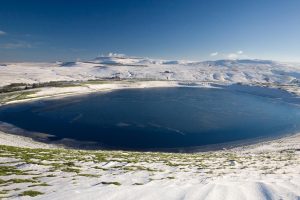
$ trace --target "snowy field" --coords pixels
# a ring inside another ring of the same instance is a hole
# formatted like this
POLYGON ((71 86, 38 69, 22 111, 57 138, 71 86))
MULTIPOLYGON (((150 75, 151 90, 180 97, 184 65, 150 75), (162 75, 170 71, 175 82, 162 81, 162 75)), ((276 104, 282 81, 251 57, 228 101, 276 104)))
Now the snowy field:
POLYGON ((246 147, 228 150, 190 154, 142 153, 115 151, 89 151, 67 150, 34 142, 27 138, 0 133, 0 144, 14 146, 0 146, 0 153, 1 197, 11 199, 121 199, 177 199, 226 199, 230 200, 251 199, 299 199, 300 195, 300 136, 297 135, 274 141, 246 147))
MULTIPOLYGON (((226 199, 230 200, 249 199, 300 199, 300 134, 272 141, 235 149, 190 154, 146 153, 115 151, 100 151, 68 150, 63 148, 37 142, 25 137, 12 135, 0 131, 0 198, 17 199, 149 199, 226 199)), ((0 63, 0 87, 15 83, 33 84, 54 81, 80 81, 77 85, 43 87, 0 94, 2 104, 56 96, 80 94, 90 92, 127 88, 164 87, 190 86, 195 87, 213 87, 217 85, 242 84, 278 88, 300 95, 300 64, 255 60, 228 60, 201 62, 156 60, 151 59, 120 56, 100 57, 90 61, 81 62, 55 63, 0 63)))

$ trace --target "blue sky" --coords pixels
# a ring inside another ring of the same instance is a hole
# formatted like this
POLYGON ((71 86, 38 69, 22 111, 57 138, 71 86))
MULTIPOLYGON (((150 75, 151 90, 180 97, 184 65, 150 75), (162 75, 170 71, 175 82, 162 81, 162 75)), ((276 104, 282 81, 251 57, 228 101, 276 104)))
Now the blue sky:
POLYGON ((101 54, 110 52, 121 53, 129 55, 171 59, 210 60, 229 58, 253 58, 292 61, 300 61, 300 0, 294 0, 147 0, 72 0, 0 0, 0 61, 47 61, 85 59, 89 59, 101 54))

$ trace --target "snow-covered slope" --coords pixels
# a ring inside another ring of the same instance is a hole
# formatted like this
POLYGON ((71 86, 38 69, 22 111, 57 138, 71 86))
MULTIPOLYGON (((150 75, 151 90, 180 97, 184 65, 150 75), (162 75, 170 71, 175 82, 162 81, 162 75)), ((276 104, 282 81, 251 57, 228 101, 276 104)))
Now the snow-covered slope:
POLYGON ((8 173, 0 177, 5 184, 1 185, 3 191, 0 196, 10 199, 29 199, 29 197, 18 196, 25 191, 32 190, 42 192, 35 198, 44 200, 61 199, 77 199, 138 200, 142 199, 155 200, 250 200, 298 200, 300 196, 300 175, 299 171, 300 151, 300 134, 278 140, 248 147, 212 152, 189 154, 146 153, 114 151, 83 151, 55 149, 51 146, 31 141, 25 137, 6 134, 0 131, 0 144, 8 144, 21 147, 42 148, 33 150, 0 146, 1 154, 0 160, 3 166, 10 166, 10 168, 19 170, 17 175, 8 173), (14 182, 8 180, 20 180, 14 182))
POLYGON ((265 83, 288 84, 294 84, 299 82, 300 76, 300 64, 281 63, 272 61, 258 60, 225 60, 198 62, 186 61, 155 60, 155 59, 120 56, 102 56, 89 61, 73 62, 39 63, 3 63, 0 67, 0 86, 6 85, 12 83, 31 83, 52 81, 61 80, 83 80, 105 78, 140 79, 165 80, 186 81, 208 81, 224 83, 234 83, 238 82, 245 83, 265 83))
MULTIPOLYGON (((8 174, 0 177, 1 181, 7 183, 3 186, 2 194, 10 199, 29 199, 18 195, 27 190, 35 190, 43 192, 36 199, 175 199, 229 199, 300 199, 300 142, 300 134, 284 139, 244 148, 196 154, 153 154, 145 153, 113 152, 65 151, 39 150, 17 149, 0 146, 2 167, 9 166, 25 172, 36 172, 31 174, 8 174), (53 159, 47 161, 48 155, 54 155, 53 159), (69 158, 65 164, 61 158, 69 158), (22 153, 26 159, 22 160, 22 153), (19 180, 16 184, 12 180, 19 180), (27 178, 24 183, 20 181, 27 178), (31 155, 32 160, 28 159, 31 155)), ((121 83, 109 82, 105 84, 85 84, 72 87, 57 87, 41 88, 33 94, 29 94, 27 99, 85 92, 133 87, 139 88, 146 87, 179 86, 181 81, 226 84, 242 83, 249 84, 265 84, 300 93, 300 64, 285 63, 262 60, 225 60, 198 62, 188 61, 161 60, 145 58, 130 57, 114 54, 107 56, 101 56, 89 61, 44 63, 0 63, 0 87, 13 83, 33 83, 55 81, 85 80, 107 78, 135 79, 140 81, 125 81, 121 83), (162 80, 160 81, 146 81, 148 80, 162 80)), ((7 145, 36 148, 52 148, 54 147, 35 142, 27 138, 7 134, 0 131, 0 145, 7 145)))

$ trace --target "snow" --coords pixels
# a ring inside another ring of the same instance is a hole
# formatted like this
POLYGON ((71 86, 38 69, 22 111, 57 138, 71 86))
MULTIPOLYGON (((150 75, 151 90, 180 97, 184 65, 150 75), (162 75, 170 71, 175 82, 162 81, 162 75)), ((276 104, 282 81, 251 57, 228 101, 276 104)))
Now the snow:
POLYGON ((263 83, 289 84, 293 83, 299 79, 300 69, 300 65, 298 64, 259 60, 226 60, 198 62, 186 61, 175 61, 157 60, 145 58, 125 57, 107 57, 99 57, 91 61, 60 63, 62 62, 50 63, 6 63, 0 69, 0 86, 18 82, 21 83, 32 83, 52 81, 73 80, 84 80, 106 78, 141 79, 163 80, 184 81, 194 81, 201 82, 206 81, 226 83, 263 83))
POLYGON ((13 135, 0 131, 0 145, 4 145, 21 147, 32 148, 57 148, 56 146, 50 145, 45 143, 37 142, 32 139, 28 137, 13 135))
MULTIPOLYGON (((192 154, 165 154, 161 157, 146 153, 140 154, 129 152, 112 152, 111 155, 123 155, 104 162, 96 162, 90 158, 95 152, 86 152, 90 155, 81 161, 74 159, 74 164, 82 169, 82 173, 99 175, 99 177, 78 176, 73 173, 59 171, 51 172, 56 177, 39 177, 43 181, 51 186, 44 187, 35 185, 34 189, 45 193, 34 198, 39 199, 110 199, 114 200, 133 199, 165 199, 176 200, 187 199, 212 200, 219 199, 236 200, 245 199, 249 200, 264 199, 300 199, 300 134, 248 146, 225 150, 192 154), (124 171, 121 167, 133 168, 137 166, 156 170, 145 170, 145 169, 124 171), (132 163, 122 159, 125 155, 141 160, 132 163), (172 165, 161 161, 167 156, 172 165), (121 185, 107 184, 102 182, 116 182, 121 185), (96 167, 107 169, 99 172, 96 167)), ((71 87, 50 87, 40 88, 34 93, 29 96, 33 98, 46 98, 56 96, 72 95, 98 91, 106 91, 127 88, 164 87, 175 87, 190 83, 196 83, 195 87, 210 87, 214 84, 230 84, 241 83, 249 85, 260 85, 278 88, 300 95, 299 85, 300 79, 300 64, 260 60, 225 60, 200 62, 190 61, 178 61, 131 57, 111 54, 111 55, 98 57, 90 61, 45 63, 5 63, 0 66, 0 86, 16 83, 33 83, 55 81, 88 80, 106 78, 116 78, 127 79, 123 81, 111 81, 101 84, 87 84, 71 87)), ((41 143, 26 137, 13 135, 0 131, 0 145, 4 145, 29 148, 52 149, 61 149, 62 147, 41 143)), ((48 167, 38 164, 24 163, 1 150, 1 166, 13 165, 20 169, 31 169, 38 174, 49 175, 48 167)), ((28 189, 28 183, 16 183, 2 187, 11 191, 8 199, 32 199, 27 196, 20 197, 13 194, 18 192, 11 190, 15 187, 21 188, 21 191, 28 189)), ((76 155, 75 151, 68 151, 68 156, 76 155)), ((48 163, 55 162, 55 160, 45 160, 41 163, 48 163)), ((17 178, 17 175, 9 175, 9 178, 17 178)), ((0 179, 8 178, 0 176, 0 179)))
MULTIPOLYGON (((112 152, 112 154, 120 156, 120 161, 117 161, 117 157, 113 156, 114 160, 98 163, 92 160, 88 161, 74 161, 75 165, 80 168, 82 173, 98 175, 94 177, 79 176, 73 173, 54 171, 48 171, 52 167, 44 165, 53 162, 63 163, 63 160, 52 159, 42 164, 26 164, 8 156, 2 155, 1 162, 12 162, 9 166, 16 166, 21 170, 33 170, 35 175, 21 175, 27 178, 36 176, 41 178, 37 179, 51 186, 35 186, 34 190, 43 191, 43 195, 37 197, 37 199, 100 199, 111 199, 115 200, 128 199, 169 199, 173 200, 188 199, 213 199, 239 200, 244 199, 300 199, 300 175, 299 171, 300 155, 300 134, 279 139, 249 146, 219 151, 190 154, 166 154, 167 160, 178 165, 168 165, 162 161, 163 157, 150 155, 141 153, 130 156, 131 152, 112 152), (155 171, 140 170, 124 171, 122 167, 129 167, 139 166, 150 168, 155 171), (122 160, 121 155, 133 157, 139 161, 134 163, 122 160), (121 185, 107 184, 102 182, 117 182, 121 185), (205 163, 205 167, 199 168, 199 162, 205 163), (95 167, 107 169, 98 171, 95 167), (55 175, 51 178, 46 176, 50 174, 55 175), (294 157, 288 159, 289 155, 294 157)), ((40 148, 50 148, 41 143, 29 142, 27 138, 12 135, 0 132, 0 144, 12 145, 21 147, 40 148), (7 137, 11 143, 7 144, 7 137)), ((22 191, 28 189, 29 183, 16 184, 3 187, 3 189, 12 189, 17 186, 22 191)), ((94 151, 87 154, 89 158, 99 151, 94 151)), ((66 155, 78 157, 69 150, 66 155)), ((21 178, 11 174, 9 178, 21 178)), ((27 197, 17 197, 21 199, 30 199, 27 197)), ((13 194, 10 199, 17 198, 13 194)), ((33 162, 39 159, 32 159, 33 162)))

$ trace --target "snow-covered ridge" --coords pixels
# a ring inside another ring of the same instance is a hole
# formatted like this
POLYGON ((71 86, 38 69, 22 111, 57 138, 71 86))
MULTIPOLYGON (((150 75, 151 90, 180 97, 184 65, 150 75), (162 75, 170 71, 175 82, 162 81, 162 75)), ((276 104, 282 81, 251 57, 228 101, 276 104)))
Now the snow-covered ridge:
POLYGON ((2 63, 0 66, 0 87, 12 83, 32 83, 54 81, 88 80, 93 79, 110 78, 160 80, 191 81, 196 81, 201 82, 208 81, 226 83, 235 83, 239 82, 248 84, 255 83, 298 84, 300 77, 300 64, 283 63, 279 62, 263 60, 228 60, 206 61, 201 62, 191 61, 161 60, 154 59, 114 55, 110 56, 102 56, 88 61, 43 63, 2 63))
POLYGON ((91 62, 104 64, 127 65, 149 65, 153 64, 161 65, 178 64, 182 64, 190 62, 188 61, 168 60, 163 60, 146 58, 138 57, 133 57, 122 55, 109 55, 107 56, 99 56, 89 62, 91 62))

